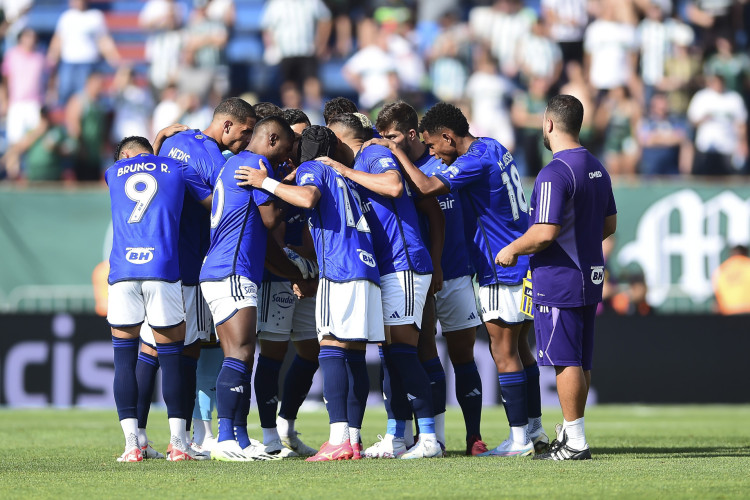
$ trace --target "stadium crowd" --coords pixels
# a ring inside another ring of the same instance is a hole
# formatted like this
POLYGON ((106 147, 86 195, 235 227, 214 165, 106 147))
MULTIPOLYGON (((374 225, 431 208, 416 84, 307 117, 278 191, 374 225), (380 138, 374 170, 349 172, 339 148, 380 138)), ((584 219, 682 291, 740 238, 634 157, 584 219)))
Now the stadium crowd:
POLYGON ((0 177, 9 180, 98 180, 114 145, 126 134, 153 137, 161 127, 178 121, 199 129, 210 123, 212 109, 227 95, 244 95, 251 101, 268 100, 283 107, 304 109, 313 123, 322 123, 322 107, 345 78, 362 111, 375 116, 383 104, 401 97, 422 111, 438 100, 457 104, 469 118, 474 135, 494 137, 514 153, 523 176, 534 176, 550 157, 541 145, 540 121, 548 97, 562 91, 577 96, 585 105, 583 144, 598 153, 613 176, 747 174, 748 143, 747 133, 750 63, 746 25, 750 3, 744 0, 471 0, 372 0, 364 2, 332 0, 270 0, 258 11, 263 43, 262 64, 229 64, 227 48, 243 22, 239 6, 249 0, 145 1, 137 18, 138 29, 146 34, 144 61, 135 60, 110 36, 104 12, 111 4, 71 0, 51 35, 28 28, 31 0, 3 1, 4 39, 0 112, 5 118, 5 140, 0 167, 0 177), (258 89, 246 76, 250 73, 272 75, 258 89), (330 61, 341 61, 340 72, 321 71, 330 61))

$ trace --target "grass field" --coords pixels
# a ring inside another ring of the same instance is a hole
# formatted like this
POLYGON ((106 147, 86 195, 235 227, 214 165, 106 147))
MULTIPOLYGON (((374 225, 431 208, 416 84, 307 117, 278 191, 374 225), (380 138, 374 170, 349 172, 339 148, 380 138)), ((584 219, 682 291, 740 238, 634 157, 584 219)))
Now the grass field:
MULTIPOLYGON (((578 463, 543 462, 524 459, 472 458, 463 456, 462 418, 457 410, 450 410, 447 418, 448 458, 410 461, 368 460, 333 463, 307 463, 298 458, 272 462, 232 463, 204 462, 175 463, 154 460, 136 464, 119 464, 114 460, 122 451, 122 436, 114 411, 61 410, 0 410, 0 422, 5 450, 0 461, 0 498, 221 498, 481 498, 522 497, 581 498, 750 498, 750 406, 598 406, 587 413, 587 434, 595 459, 578 463)), ((302 414, 297 426, 306 442, 316 446, 327 438, 327 419, 324 412, 302 414)), ((485 439, 491 447, 508 435, 502 408, 485 409, 483 427, 485 439)), ((367 447, 384 428, 384 414, 378 409, 368 410, 362 435, 367 447)), ((164 450, 168 432, 164 412, 152 412, 150 434, 157 449, 164 450)), ((543 417, 549 434, 561 419, 559 411, 549 408, 543 417)), ((251 429, 251 437, 260 437, 260 428, 251 429)))

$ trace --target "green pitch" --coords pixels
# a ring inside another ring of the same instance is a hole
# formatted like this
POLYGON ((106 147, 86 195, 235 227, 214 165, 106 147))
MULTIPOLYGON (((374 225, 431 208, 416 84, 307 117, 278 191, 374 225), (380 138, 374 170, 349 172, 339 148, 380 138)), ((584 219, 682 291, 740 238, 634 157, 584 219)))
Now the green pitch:
MULTIPOLYGON (((138 464, 119 464, 114 459, 122 452, 123 440, 114 411, 54 410, 0 410, 3 452, 0 461, 0 490, 2 498, 233 498, 339 498, 384 499, 407 497, 422 498, 499 498, 503 497, 598 498, 620 497, 641 498, 748 498, 750 494, 750 406, 601 406, 590 409, 587 415, 587 433, 595 459, 590 462, 541 462, 528 459, 472 458, 463 456, 463 425, 459 410, 449 410, 447 422, 449 458, 412 461, 377 460, 331 463, 307 463, 298 458, 272 462, 237 463, 148 461, 138 464)), ((302 414, 297 425, 307 443, 316 446, 327 438, 327 419, 324 412, 302 414)), ((483 434, 489 446, 496 446, 508 433, 502 408, 484 409, 483 434)), ((381 409, 368 409, 363 435, 366 446, 373 442, 386 423, 381 409)), ((157 449, 164 451, 168 432, 164 412, 153 412, 149 431, 157 449)), ((561 417, 557 409, 546 409, 544 426, 550 433, 561 417)), ((251 430, 251 437, 260 438, 259 427, 251 430)))

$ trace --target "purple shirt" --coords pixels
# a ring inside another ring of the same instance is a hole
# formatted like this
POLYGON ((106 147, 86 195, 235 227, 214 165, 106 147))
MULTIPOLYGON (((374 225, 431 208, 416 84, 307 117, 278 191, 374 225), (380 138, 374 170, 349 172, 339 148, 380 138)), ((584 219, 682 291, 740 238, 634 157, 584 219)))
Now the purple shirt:
POLYGON ((535 304, 559 307, 576 307, 598 303, 602 300, 602 285, 604 273, 604 261, 602 253, 602 237, 605 218, 617 212, 609 174, 601 163, 583 147, 557 152, 551 161, 540 173, 536 179, 531 199, 530 224, 545 223, 561 225, 560 235, 547 248, 532 256, 530 261, 535 304))

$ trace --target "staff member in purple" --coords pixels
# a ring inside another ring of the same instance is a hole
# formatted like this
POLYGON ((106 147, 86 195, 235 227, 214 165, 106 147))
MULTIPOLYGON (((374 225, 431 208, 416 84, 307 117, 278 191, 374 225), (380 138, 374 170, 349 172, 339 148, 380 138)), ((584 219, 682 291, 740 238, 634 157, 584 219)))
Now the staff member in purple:
POLYGON ((557 438, 552 444, 548 453, 536 455, 536 459, 559 460, 590 460, 591 454, 584 432, 584 410, 591 379, 595 310, 602 297, 603 268, 604 264, 601 241, 616 231, 616 209, 610 177, 603 165, 578 142, 584 112, 581 102, 569 95, 559 95, 550 99, 544 116, 543 129, 544 145, 553 152, 553 159, 538 175, 533 190, 529 215, 530 226, 526 233, 501 250, 496 257, 496 263, 503 266, 514 266, 519 255, 531 255, 530 264, 532 274, 535 328, 538 364, 555 367, 558 393, 565 423, 557 426, 557 438))

